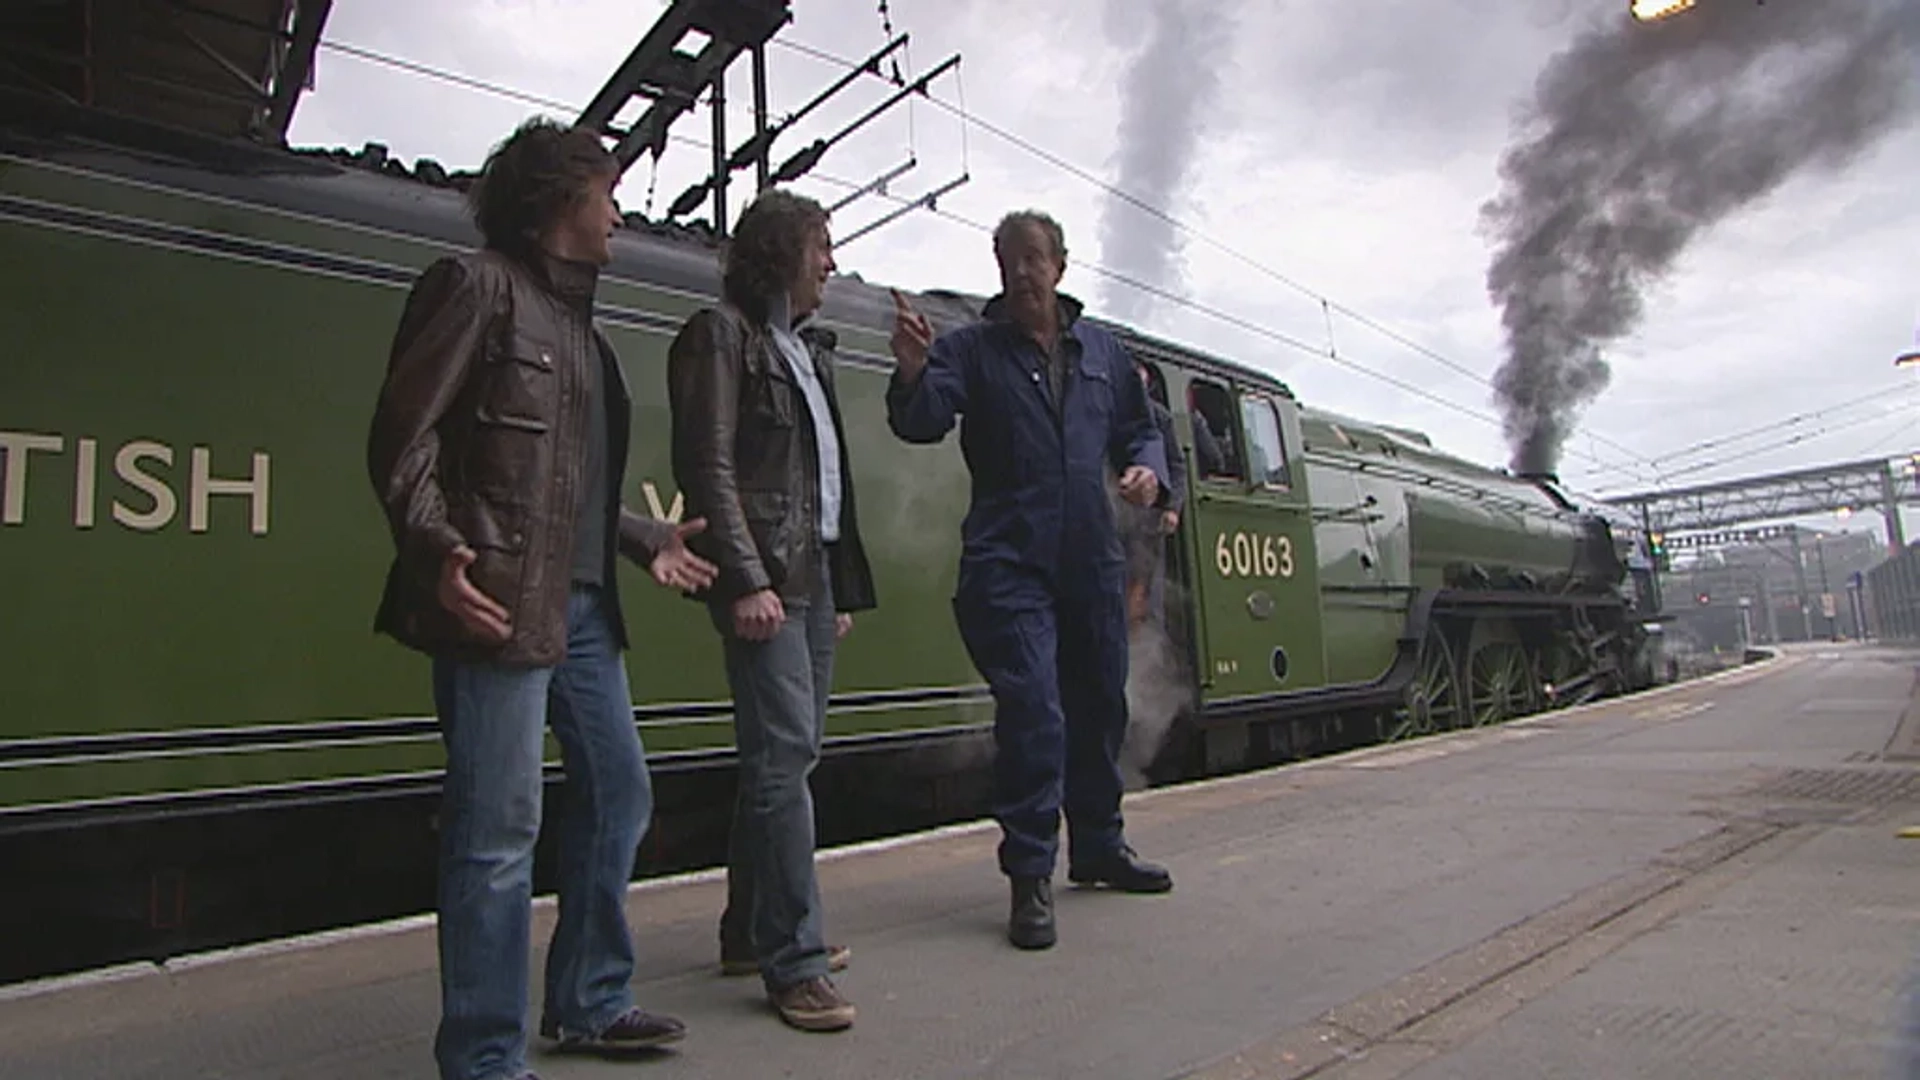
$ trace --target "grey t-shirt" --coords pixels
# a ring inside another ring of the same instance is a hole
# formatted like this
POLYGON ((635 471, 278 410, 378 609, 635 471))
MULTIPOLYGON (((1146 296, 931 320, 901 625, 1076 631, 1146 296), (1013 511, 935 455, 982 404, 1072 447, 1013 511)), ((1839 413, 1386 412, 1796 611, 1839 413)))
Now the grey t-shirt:
POLYGON ((609 436, 606 365, 611 362, 596 341, 593 353, 596 362, 587 364, 582 391, 587 413, 587 431, 582 443, 583 467, 577 497, 577 522, 571 574, 574 582, 587 585, 602 585, 605 567, 607 527, 613 499, 609 486, 608 466, 609 436))

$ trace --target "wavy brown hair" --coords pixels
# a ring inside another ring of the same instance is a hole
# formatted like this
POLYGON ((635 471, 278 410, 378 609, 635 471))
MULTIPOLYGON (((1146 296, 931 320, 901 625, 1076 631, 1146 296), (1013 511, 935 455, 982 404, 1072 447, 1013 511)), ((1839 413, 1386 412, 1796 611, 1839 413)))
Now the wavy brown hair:
POLYGON ((814 230, 827 227, 829 212, 816 200, 772 187, 758 196, 741 215, 724 257, 722 295, 756 323, 767 320, 771 298, 789 288, 799 272, 807 240, 814 230))
POLYGON ((474 220, 488 246, 521 255, 536 247, 543 229, 583 197, 590 182, 618 173, 618 163, 590 129, 568 126, 545 117, 530 118, 491 151, 479 177, 466 194, 474 220))

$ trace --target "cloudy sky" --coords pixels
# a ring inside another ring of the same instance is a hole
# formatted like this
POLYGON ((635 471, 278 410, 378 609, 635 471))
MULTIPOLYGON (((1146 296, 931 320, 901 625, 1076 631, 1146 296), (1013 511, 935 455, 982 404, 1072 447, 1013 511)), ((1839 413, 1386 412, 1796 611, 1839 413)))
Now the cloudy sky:
MULTIPOLYGON (((1622 18, 1625 0, 1264 0, 1235 4, 1189 0, 888 0, 885 18, 913 37, 903 67, 910 78, 959 53, 960 69, 935 81, 933 95, 1055 156, 1064 168, 928 102, 893 111, 834 149, 799 188, 829 201, 913 156, 919 164, 892 188, 908 199, 967 174, 936 215, 919 210, 841 248, 842 269, 885 283, 993 292, 997 280, 987 237, 972 227, 1019 206, 1041 206, 1063 220, 1072 254, 1064 288, 1153 332, 1277 372, 1308 402, 1426 431, 1444 447, 1497 466, 1510 460, 1489 381, 1506 353, 1499 311, 1486 292, 1491 246, 1479 209, 1502 190, 1498 163, 1542 67, 1593 20, 1622 18), (1114 283, 1099 267, 1156 280, 1174 301, 1114 283), (1096 180, 1163 209, 1180 227, 1116 200, 1096 180)), ((1920 450, 1920 370, 1894 370, 1890 358, 1915 344, 1920 321, 1920 210, 1906 194, 1920 165, 1920 125, 1905 121, 1838 169, 1807 168, 1695 238, 1647 295, 1639 329, 1607 348, 1612 383, 1583 414, 1559 471, 1576 488, 1609 493, 1920 450)), ((377 52, 579 109, 667 5, 657 0, 335 0, 327 41, 377 52)), ((511 126, 540 106, 325 49, 290 135, 300 145, 386 144, 395 155, 472 168, 511 126)), ((887 40, 875 0, 794 0, 795 19, 770 54, 773 113, 795 109, 846 69, 811 52, 857 60, 887 40)), ((627 210, 643 208, 652 179, 656 215, 705 172, 710 120, 703 108, 683 119, 656 177, 645 159, 631 170, 620 194, 627 210)), ((866 78, 783 137, 775 161, 878 103, 889 89, 866 78)), ((750 129, 750 82, 743 62, 729 88, 730 140, 750 129)), ((895 205, 867 197, 836 215, 842 237, 895 205)))

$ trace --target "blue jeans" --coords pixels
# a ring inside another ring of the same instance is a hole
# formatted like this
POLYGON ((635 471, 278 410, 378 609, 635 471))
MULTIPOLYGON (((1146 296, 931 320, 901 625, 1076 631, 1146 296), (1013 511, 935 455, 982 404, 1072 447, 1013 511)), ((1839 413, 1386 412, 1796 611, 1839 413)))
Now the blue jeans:
POLYGON ((1920 1080, 1920 965, 1915 965, 1909 972, 1896 994, 1891 1035, 1891 1050, 1888 1073, 1889 1080, 1920 1080))
POLYGON ((721 634, 727 675, 734 701, 734 722, 740 765, 729 851, 729 900, 722 927, 723 940, 749 940, 768 989, 783 988, 829 972, 815 865, 815 829, 809 778, 819 759, 834 664, 836 611, 824 559, 813 598, 785 604, 786 620, 773 638, 764 642, 745 641, 734 635, 730 605, 714 605, 710 613, 721 634))
POLYGON ((433 666, 434 691, 448 760, 441 819, 438 934, 443 1016, 433 1045, 442 1080, 491 1080, 525 1073, 533 853, 541 825, 543 730, 549 721, 562 749, 567 783, 558 843, 558 921, 546 961, 544 1013, 569 1031, 599 1032, 634 1004, 628 983, 635 959, 623 905, 638 849, 653 810, 650 782, 633 715, 627 677, 597 588, 575 587, 569 599, 567 656, 557 667, 533 668, 461 663, 437 657, 433 666))

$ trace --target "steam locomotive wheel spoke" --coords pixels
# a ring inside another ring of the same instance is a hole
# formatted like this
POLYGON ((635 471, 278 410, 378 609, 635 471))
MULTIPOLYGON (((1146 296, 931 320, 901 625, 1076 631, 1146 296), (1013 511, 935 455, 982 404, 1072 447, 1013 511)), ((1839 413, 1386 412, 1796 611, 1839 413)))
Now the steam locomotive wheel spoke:
POLYGON ((1556 708, 1578 704, 1591 698, 1593 689, 1590 670, 1577 648, 1565 640, 1554 640, 1542 650, 1539 667, 1542 696, 1547 707, 1556 708))
POLYGON ((1398 741, 1433 734, 1459 726, 1462 712, 1454 655, 1438 626, 1432 626, 1422 643, 1419 666, 1400 706, 1394 712, 1385 741, 1398 741))
POLYGON ((1484 643, 1472 653, 1469 663, 1470 719, 1473 726, 1495 724, 1533 711, 1536 704, 1535 682, 1523 649, 1518 644, 1502 641, 1484 643))

